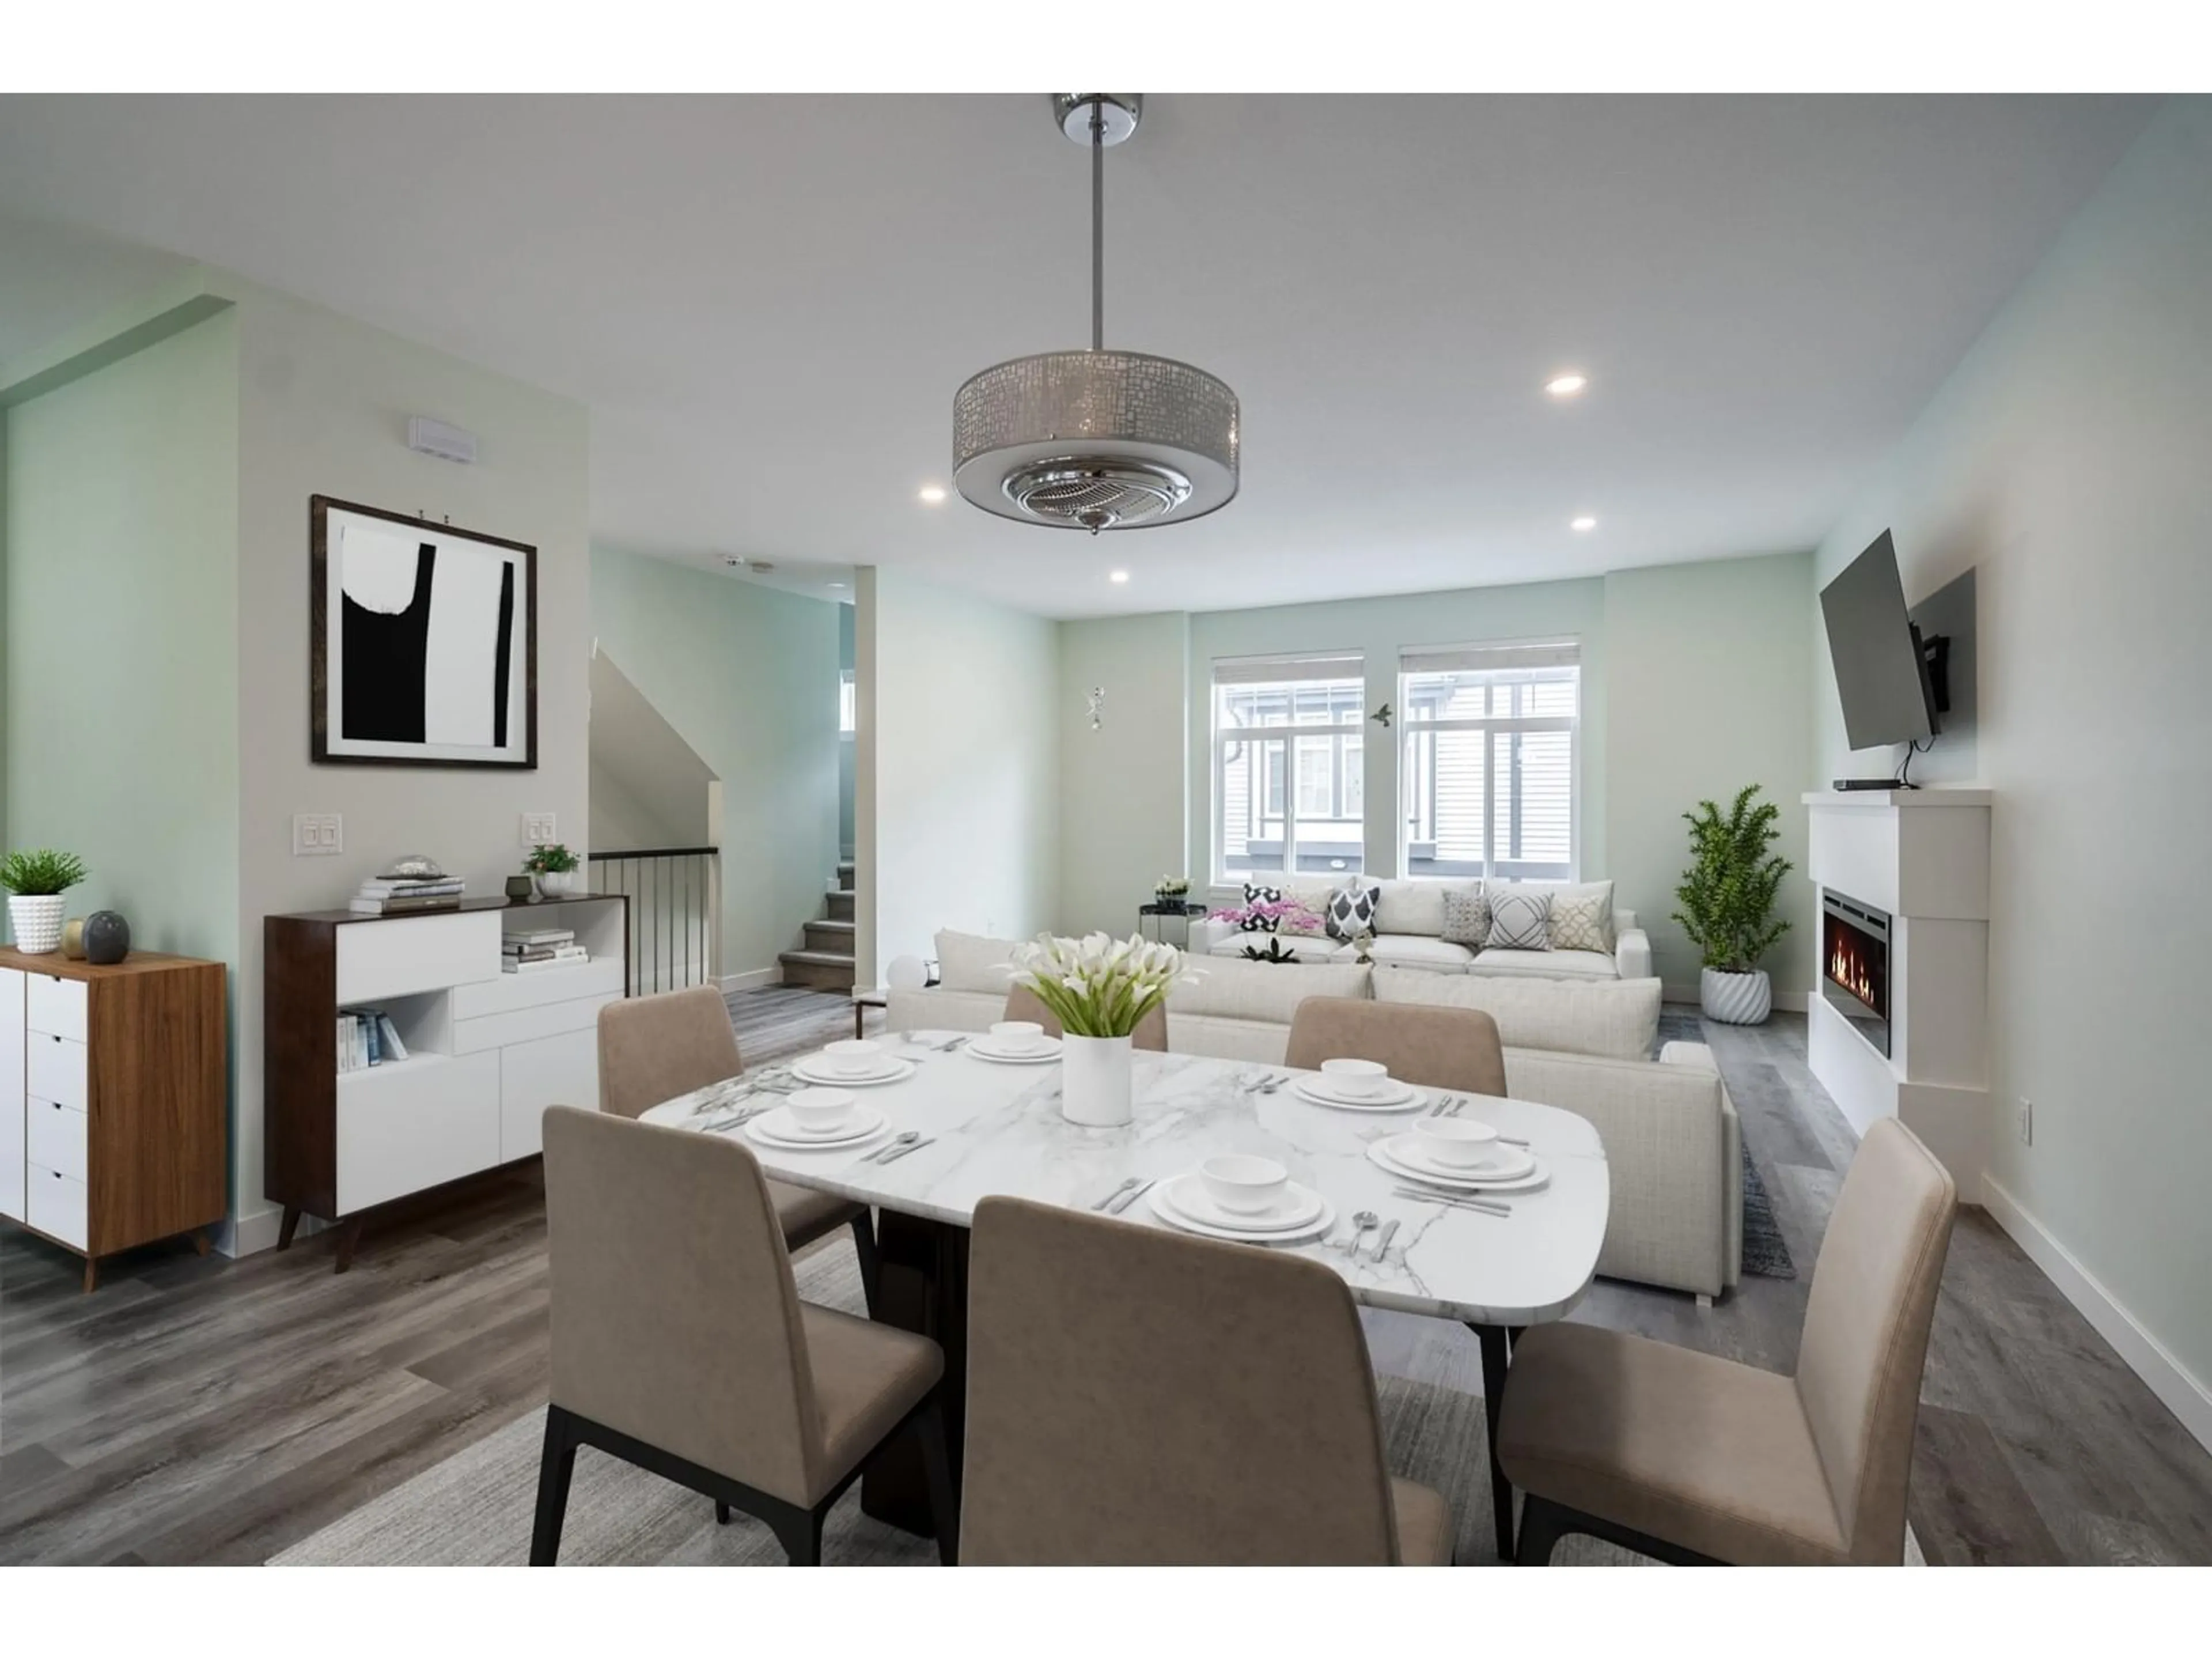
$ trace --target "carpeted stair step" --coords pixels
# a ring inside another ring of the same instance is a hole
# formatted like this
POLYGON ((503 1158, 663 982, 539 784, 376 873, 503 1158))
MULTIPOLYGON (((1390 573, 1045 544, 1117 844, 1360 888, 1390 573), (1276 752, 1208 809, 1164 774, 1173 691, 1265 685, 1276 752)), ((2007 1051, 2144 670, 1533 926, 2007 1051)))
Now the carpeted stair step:
POLYGON ((808 921, 805 926, 804 946, 807 951, 843 955, 849 960, 854 950, 856 922, 851 920, 824 919, 808 921))
POLYGON ((782 952, 780 956, 783 983, 787 986, 804 986, 823 989, 849 990, 855 982, 855 958, 850 951, 842 951, 802 949, 782 952))

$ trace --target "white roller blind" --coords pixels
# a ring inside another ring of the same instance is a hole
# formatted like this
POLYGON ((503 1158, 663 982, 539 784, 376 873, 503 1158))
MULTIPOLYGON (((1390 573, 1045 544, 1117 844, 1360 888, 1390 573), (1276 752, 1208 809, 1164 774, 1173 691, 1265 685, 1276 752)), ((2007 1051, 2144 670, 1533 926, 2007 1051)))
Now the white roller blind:
POLYGON ((1282 684, 1297 681, 1359 680, 1363 672, 1361 657, 1357 652, 1295 657, 1218 659, 1215 662, 1213 677, 1215 684, 1282 684))
POLYGON ((1408 675, 1431 673, 1510 673, 1542 669, 1579 666, 1579 642, 1566 641, 1443 647, 1414 647, 1401 653, 1401 672, 1408 675))

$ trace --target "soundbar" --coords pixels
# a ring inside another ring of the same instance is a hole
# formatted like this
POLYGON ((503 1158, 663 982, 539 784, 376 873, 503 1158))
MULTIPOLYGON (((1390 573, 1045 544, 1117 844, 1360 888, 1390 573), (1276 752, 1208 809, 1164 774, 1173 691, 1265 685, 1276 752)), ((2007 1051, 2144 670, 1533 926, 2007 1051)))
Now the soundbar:
POLYGON ((1832 781, 1832 788, 1836 792, 1883 791, 1900 789, 1915 789, 1920 786, 1896 778, 1841 778, 1832 781))

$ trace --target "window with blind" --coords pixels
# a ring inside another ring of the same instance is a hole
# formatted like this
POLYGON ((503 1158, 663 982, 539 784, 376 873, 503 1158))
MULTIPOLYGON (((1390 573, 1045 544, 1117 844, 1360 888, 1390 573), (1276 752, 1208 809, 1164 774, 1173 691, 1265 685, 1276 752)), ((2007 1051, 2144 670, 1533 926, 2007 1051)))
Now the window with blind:
POLYGON ((1213 665, 1212 714, 1215 879, 1231 883, 1283 874, 1357 872, 1364 867, 1363 662, 1358 654, 1334 653, 1297 658, 1218 661, 1213 665))
POLYGON ((1402 864, 1407 875, 1569 880, 1578 873, 1579 646, 1569 641, 1407 651, 1401 657, 1402 864))

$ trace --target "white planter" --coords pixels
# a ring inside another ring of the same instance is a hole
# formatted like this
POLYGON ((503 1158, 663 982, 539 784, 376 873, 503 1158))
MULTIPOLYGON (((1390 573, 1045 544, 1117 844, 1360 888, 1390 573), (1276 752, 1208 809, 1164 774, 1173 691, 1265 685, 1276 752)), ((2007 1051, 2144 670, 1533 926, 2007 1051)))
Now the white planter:
POLYGON ((1727 1024, 1755 1024, 1766 1021, 1772 1009, 1770 977, 1764 969, 1738 974, 1707 968, 1701 969, 1700 989, 1701 1011, 1706 1018, 1727 1024))
POLYGON ((568 896, 577 890, 579 872, 575 871, 540 872, 536 878, 540 896, 547 898, 568 896))
POLYGON ((11 925, 16 948, 27 954, 52 953, 59 948, 64 917, 65 899, 62 895, 10 896, 9 904, 11 925))
POLYGON ((1069 1035, 1063 1037, 1061 1108, 1066 1120, 1085 1127, 1115 1127, 1128 1124, 1133 1117, 1133 1040, 1130 1036, 1091 1037, 1069 1035))

